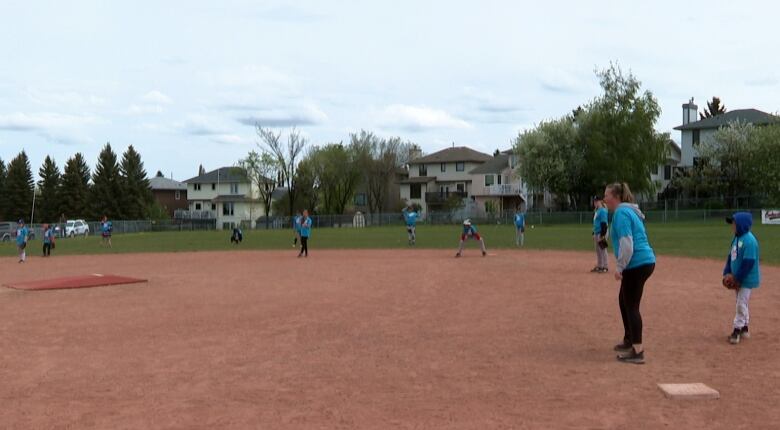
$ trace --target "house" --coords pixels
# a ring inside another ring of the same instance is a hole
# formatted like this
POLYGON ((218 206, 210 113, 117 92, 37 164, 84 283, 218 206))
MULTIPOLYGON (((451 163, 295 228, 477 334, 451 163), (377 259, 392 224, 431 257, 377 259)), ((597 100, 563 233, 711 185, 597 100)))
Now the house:
POLYGON ((667 141, 668 151, 666 162, 659 165, 656 171, 651 171, 651 179, 656 186, 656 192, 661 193, 670 184, 672 179, 674 170, 680 165, 682 156, 681 148, 672 140, 667 141))
POLYGON ((518 159, 511 149, 495 155, 489 160, 470 171, 472 178, 471 194, 476 204, 477 215, 483 216, 489 213, 501 213, 519 208, 528 209, 523 205, 526 201, 527 190, 517 173, 518 159))
POLYGON ((159 171, 157 176, 149 179, 149 184, 153 197, 158 204, 165 209, 169 216, 173 218, 176 211, 188 209, 187 192, 187 185, 183 183, 164 177, 159 171))
POLYGON ((692 97, 689 102, 682 105, 683 113, 683 124, 673 129, 681 131, 681 158, 680 167, 691 167, 698 163, 699 154, 697 148, 700 143, 712 138, 714 134, 720 127, 725 126, 732 122, 739 121, 757 125, 764 125, 775 122, 780 121, 780 117, 755 109, 746 109, 734 110, 708 118, 697 120, 698 108, 692 97))
POLYGON ((223 167, 186 180, 189 211, 182 214, 183 217, 215 219, 217 229, 229 229, 248 221, 253 228, 257 217, 264 215, 265 211, 262 201, 258 198, 259 192, 252 186, 246 176, 245 170, 238 167, 223 167))
POLYGON ((400 181, 400 194, 401 200, 408 204, 418 204, 422 209, 423 215, 430 211, 445 210, 452 200, 469 198, 472 187, 472 178, 471 171, 492 158, 490 155, 473 150, 467 147, 453 147, 411 160, 409 164, 409 175, 407 179, 400 181))

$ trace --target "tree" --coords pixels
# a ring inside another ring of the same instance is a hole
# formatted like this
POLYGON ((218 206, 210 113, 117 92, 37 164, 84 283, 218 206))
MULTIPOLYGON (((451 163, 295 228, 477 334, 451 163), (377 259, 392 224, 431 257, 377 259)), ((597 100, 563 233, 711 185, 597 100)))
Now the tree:
POLYGON ((751 168, 750 173, 753 176, 751 182, 756 190, 766 192, 767 204, 775 206, 780 205, 780 124, 772 124, 761 127, 757 127, 751 135, 753 148, 750 161, 748 159, 748 164, 751 168))
POLYGON ((308 160, 313 166, 320 195, 322 199, 323 209, 328 214, 343 214, 348 204, 354 196, 355 190, 361 178, 358 161, 358 154, 354 146, 345 146, 341 143, 332 143, 312 151, 308 155, 308 160))
POLYGON ((611 64, 609 68, 596 72, 604 93, 589 103, 577 117, 576 123, 580 141, 585 147, 585 167, 579 201, 584 204, 593 193, 602 192, 605 185, 611 182, 628 182, 635 194, 650 195, 656 191, 649 174, 665 161, 668 154, 669 133, 656 133, 655 126, 661 112, 658 102, 650 91, 641 92, 641 82, 630 73, 624 74, 618 66, 611 64))
MULTIPOLYGON (((5 196, 6 190, 6 185, 7 171, 6 166, 4 161, 0 157, 0 196, 5 196)), ((5 199, 0 199, 0 219, 6 219, 5 213, 6 205, 5 199)))
POLYGON ((98 161, 92 176, 92 180, 93 184, 90 195, 91 209, 92 216, 98 219, 102 218, 104 215, 112 219, 122 219, 123 217, 121 200, 123 188, 116 153, 114 153, 109 142, 103 148, 99 154, 98 161))
POLYGON ((711 101, 707 102, 707 106, 704 111, 704 113, 700 113, 700 119, 703 119, 713 117, 725 113, 726 109, 724 105, 721 105, 721 100, 717 97, 713 96, 711 101))
POLYGON ((367 190, 367 201, 370 213, 378 213, 386 209, 385 204, 391 183, 394 178, 396 170, 406 164, 412 156, 414 149, 419 149, 416 145, 409 143, 404 143, 398 136, 387 139, 381 139, 370 132, 361 129, 361 133, 354 133, 350 135, 351 145, 356 154, 362 178, 361 179, 367 190))
POLYGON ((89 201, 90 189, 89 185, 90 175, 90 170, 82 153, 76 153, 73 157, 67 160, 61 182, 60 203, 60 210, 61 214, 69 218, 75 218, 86 217, 89 213, 89 201))
POLYGON ((120 213, 127 219, 142 219, 147 217, 153 200, 149 182, 140 154, 130 145, 123 155, 120 167, 122 195, 121 196, 121 208, 120 213))
POLYGON ((716 184, 719 192, 732 197, 738 196, 749 191, 751 179, 748 169, 753 149, 752 136, 754 129, 754 125, 738 121, 721 128, 714 133, 713 138, 702 141, 699 147, 699 155, 707 161, 707 165, 713 167, 716 184))
POLYGON ((293 217, 294 211, 295 199, 297 191, 296 182, 296 171, 298 166, 299 158, 307 142, 306 138, 304 137, 294 128, 287 134, 287 140, 286 144, 282 143, 281 138, 282 132, 274 133, 270 128, 266 129, 257 124, 256 131, 261 140, 258 144, 263 151, 269 152, 276 162, 280 178, 280 182, 286 186, 289 199, 289 216, 293 217))
MULTIPOLYGON (((239 166, 243 169, 250 184, 258 189, 259 196, 264 208, 265 216, 266 228, 269 228, 270 220, 269 216, 272 208, 272 203, 273 193, 277 186, 278 166, 273 156, 269 153, 264 151, 261 154, 254 150, 249 153, 247 157, 239 161, 239 166)), ((251 214, 249 218, 254 218, 251 214)), ((250 203, 250 212, 252 207, 250 203)))
POLYGON ((9 162, 5 186, 6 216, 12 220, 23 219, 29 221, 31 213, 33 198, 34 183, 30 163, 24 150, 9 162))
POLYGON ((60 193, 61 173, 56 163, 51 157, 47 156, 43 164, 39 170, 39 176, 41 179, 38 183, 40 194, 36 208, 37 218, 44 222, 52 223, 57 222, 60 214, 60 193))

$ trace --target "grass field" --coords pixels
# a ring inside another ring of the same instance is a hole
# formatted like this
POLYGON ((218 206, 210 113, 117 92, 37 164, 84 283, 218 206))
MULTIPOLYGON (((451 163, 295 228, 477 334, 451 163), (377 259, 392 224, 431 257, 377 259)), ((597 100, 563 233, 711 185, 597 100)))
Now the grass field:
MULTIPOLYGON (((234 246, 229 243, 229 231, 219 231, 139 233, 113 236, 113 249, 105 249, 100 246, 100 238, 96 236, 58 240, 53 255, 154 252, 171 252, 248 249, 292 249, 292 232, 288 230, 258 230, 245 232, 244 241, 240 246, 234 246)), ((652 245, 658 254, 713 258, 725 258, 731 236, 730 225, 714 221, 709 223, 648 224, 648 231, 652 245)), ((310 244, 311 252, 320 249, 386 249, 407 247, 405 228, 401 226, 360 228, 331 228, 314 230, 310 244)), ((589 250, 593 248, 587 224, 539 226, 526 231, 526 249, 589 250)), ((417 248, 423 248, 456 250, 460 228, 456 226, 434 226, 422 225, 417 228, 417 248)), ((780 264, 780 227, 756 225, 754 231, 761 245, 761 261, 766 264, 780 264)), ((514 227, 504 225, 478 225, 479 231, 484 236, 489 249, 514 247, 514 227)), ((13 243, 2 243, 0 247, 0 256, 13 256, 17 252, 13 243)), ((41 242, 37 240, 30 243, 29 254, 36 255, 40 252, 41 242)))

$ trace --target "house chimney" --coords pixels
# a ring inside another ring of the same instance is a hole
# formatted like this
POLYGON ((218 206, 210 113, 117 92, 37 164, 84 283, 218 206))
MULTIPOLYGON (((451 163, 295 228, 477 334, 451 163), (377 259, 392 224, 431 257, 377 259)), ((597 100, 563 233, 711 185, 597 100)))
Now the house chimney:
POLYGON ((697 122, 698 106, 694 103, 694 99, 692 96, 688 103, 682 104, 683 114, 683 125, 693 122, 697 122))

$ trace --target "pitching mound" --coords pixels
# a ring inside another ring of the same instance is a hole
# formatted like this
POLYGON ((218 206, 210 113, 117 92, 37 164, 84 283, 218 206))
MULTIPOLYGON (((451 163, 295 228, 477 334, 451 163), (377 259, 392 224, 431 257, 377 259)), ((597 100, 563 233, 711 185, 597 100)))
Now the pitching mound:
POLYGON ((44 290, 61 289, 84 288, 98 287, 147 282, 145 279, 134 278, 114 275, 92 274, 91 275, 79 276, 63 277, 51 279, 30 281, 5 284, 6 287, 22 290, 44 290))

